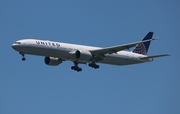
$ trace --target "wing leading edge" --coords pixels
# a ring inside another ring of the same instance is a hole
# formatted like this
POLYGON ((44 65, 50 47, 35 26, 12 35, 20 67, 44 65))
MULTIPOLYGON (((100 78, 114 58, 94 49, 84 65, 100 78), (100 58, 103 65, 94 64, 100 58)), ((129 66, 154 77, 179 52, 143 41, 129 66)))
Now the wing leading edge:
POLYGON ((98 55, 102 55, 100 56, 107 54, 118 53, 116 52, 124 50, 129 49, 136 46, 137 44, 147 42, 154 40, 155 40, 157 39, 153 38, 152 39, 141 41, 127 44, 121 45, 110 47, 105 48, 101 49, 94 50, 90 50, 91 53, 96 56, 98 55))

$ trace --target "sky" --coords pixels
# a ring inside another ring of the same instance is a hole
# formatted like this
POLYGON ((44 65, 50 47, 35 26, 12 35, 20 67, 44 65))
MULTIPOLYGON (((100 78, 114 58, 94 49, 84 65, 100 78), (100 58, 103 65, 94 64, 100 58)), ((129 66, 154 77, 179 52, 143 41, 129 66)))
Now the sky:
POLYGON ((60 114, 121 114, 180 114, 180 67, 179 60, 180 54, 178 49, 180 32, 180 2, 177 0, 153 0, 149 1, 145 0, 56 0, 31 0, 27 1, 21 0, 0 0, 0 38, 1 46, 0 50, 1 54, 0 58, 1 62, 0 67, 0 114, 60 114), (152 41, 149 50, 148 55, 164 54, 165 53, 171 54, 171 56, 158 58, 152 62, 134 65, 124 66, 118 66, 99 64, 101 69, 93 69, 85 65, 79 65, 84 70, 80 72, 71 71, 72 62, 68 61, 64 62, 58 66, 54 67, 45 65, 44 61, 44 57, 39 56, 25 55, 27 60, 22 63, 20 54, 12 49, 11 45, 18 40, 28 38, 32 38, 55 41, 87 45, 101 47, 106 47, 139 41, 150 31, 154 31, 154 37, 158 37, 160 40, 152 41))

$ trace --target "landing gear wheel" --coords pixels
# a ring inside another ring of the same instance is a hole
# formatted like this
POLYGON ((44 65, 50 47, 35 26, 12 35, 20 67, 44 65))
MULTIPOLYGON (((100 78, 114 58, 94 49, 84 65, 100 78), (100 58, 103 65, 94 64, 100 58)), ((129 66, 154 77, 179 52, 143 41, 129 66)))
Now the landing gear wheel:
POLYGON ((77 66, 72 66, 71 69, 77 71, 78 72, 82 71, 82 68, 80 68, 77 66))
POLYGON ((73 66, 70 68, 73 70, 76 68, 73 66))
POLYGON ((74 62, 74 66, 71 67, 71 69, 77 71, 78 72, 82 71, 82 67, 81 69, 78 65, 78 62, 76 62, 78 61, 74 62))
POLYGON ((27 58, 22 58, 22 61, 25 61, 26 59, 27 58))
POLYGON ((97 65, 93 68, 98 69, 99 67, 99 65, 97 65))
POLYGON ((89 67, 91 67, 95 69, 98 69, 100 66, 95 63, 89 63, 89 67))
POLYGON ((82 71, 82 68, 78 68, 77 70, 78 72, 82 71))

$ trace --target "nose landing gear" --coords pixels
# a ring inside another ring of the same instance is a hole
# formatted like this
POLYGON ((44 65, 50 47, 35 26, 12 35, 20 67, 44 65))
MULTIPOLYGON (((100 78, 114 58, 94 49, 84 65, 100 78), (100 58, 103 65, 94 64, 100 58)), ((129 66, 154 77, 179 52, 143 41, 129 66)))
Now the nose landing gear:
POLYGON ((25 55, 25 54, 20 52, 19 54, 23 55, 22 56, 22 61, 25 61, 26 60, 25 55))

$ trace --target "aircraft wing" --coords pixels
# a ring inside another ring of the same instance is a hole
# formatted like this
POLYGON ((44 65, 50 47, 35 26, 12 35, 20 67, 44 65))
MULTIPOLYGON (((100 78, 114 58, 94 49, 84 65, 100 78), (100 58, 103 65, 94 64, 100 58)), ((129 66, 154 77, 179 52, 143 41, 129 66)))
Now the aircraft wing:
POLYGON ((89 51, 95 56, 99 56, 97 55, 104 56, 106 54, 118 53, 116 52, 120 51, 125 50, 136 46, 137 44, 150 41, 153 40, 157 40, 153 38, 152 39, 141 41, 127 44, 110 47, 104 48, 103 49, 91 50, 89 51))

